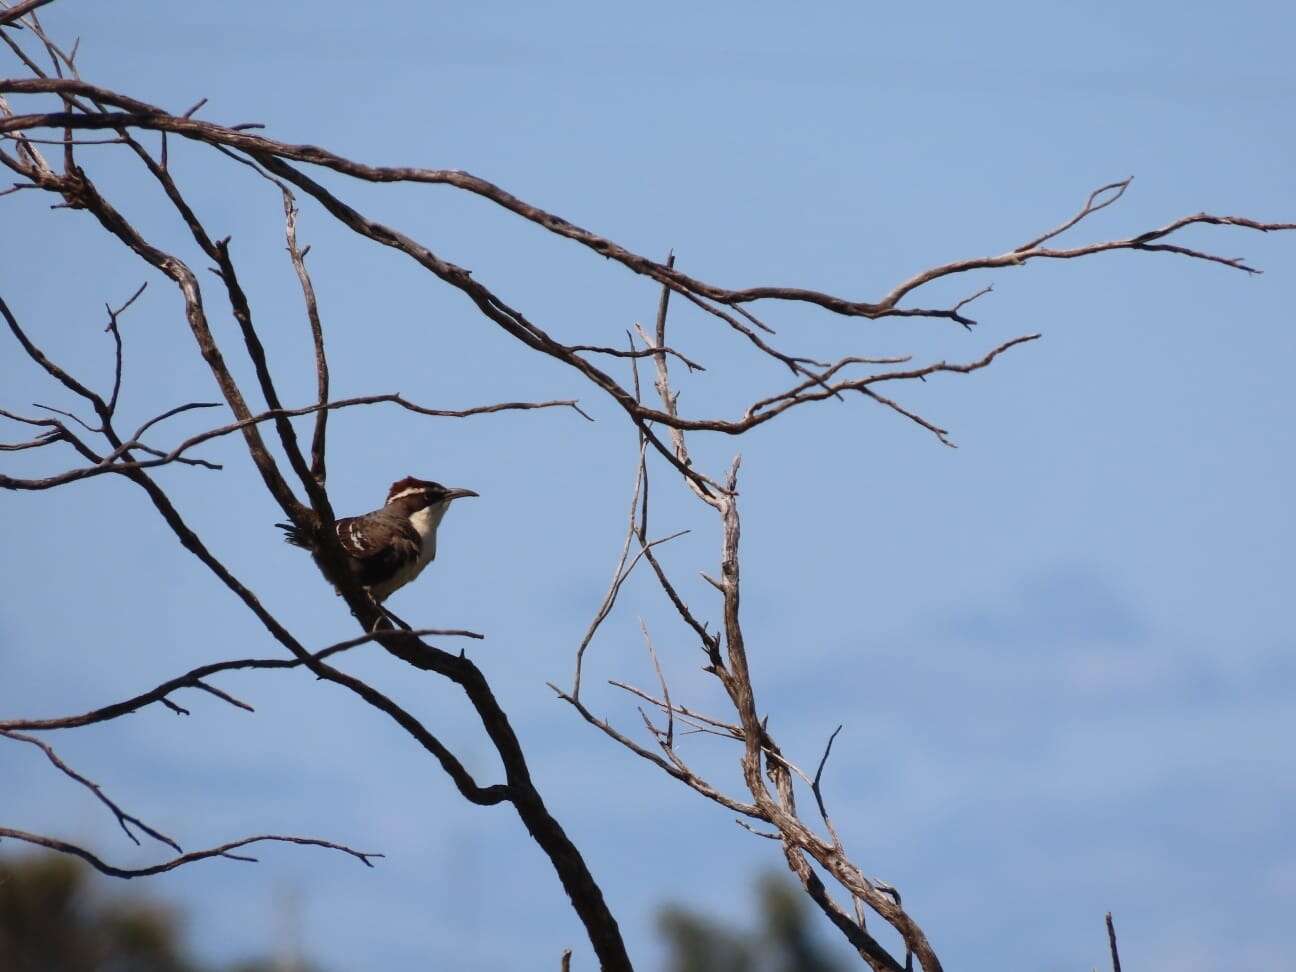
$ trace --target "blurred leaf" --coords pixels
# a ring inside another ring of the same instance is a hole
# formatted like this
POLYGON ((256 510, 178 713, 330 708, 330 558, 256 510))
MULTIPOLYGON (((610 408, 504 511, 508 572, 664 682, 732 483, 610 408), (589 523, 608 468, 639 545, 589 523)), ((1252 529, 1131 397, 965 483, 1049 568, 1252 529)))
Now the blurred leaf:
MULTIPOLYGON (((62 855, 37 853, 0 857, 0 969, 4 972, 208 972, 189 952, 178 911, 145 896, 100 883, 89 869, 74 859, 62 855)), ((262 959, 250 959, 230 968, 228 972, 281 972, 286 966, 262 959)), ((308 972, 300 964, 291 972, 308 972)))
POLYGON ((677 905, 668 905, 659 912, 658 926, 669 947, 668 972, 843 972, 848 966, 836 957, 833 946, 823 938, 817 913, 808 907, 802 890, 779 874, 770 873, 762 876, 757 885, 759 927, 746 931, 733 928, 677 905))

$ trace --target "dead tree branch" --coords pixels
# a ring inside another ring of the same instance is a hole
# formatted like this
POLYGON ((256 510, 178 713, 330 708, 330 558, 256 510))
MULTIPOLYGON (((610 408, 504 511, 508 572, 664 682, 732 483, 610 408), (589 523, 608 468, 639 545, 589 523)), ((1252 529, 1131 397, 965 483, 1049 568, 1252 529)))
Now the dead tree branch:
MULTIPOLYGON (((254 669, 288 669, 302 667, 305 663, 299 658, 249 658, 212 663, 198 667, 131 698, 75 716, 35 719, 13 719, 0 721, 0 733, 18 730, 36 731, 75 728, 108 721, 136 711, 154 702, 167 702, 170 695, 181 688, 212 689, 204 680, 212 675, 227 671, 254 669)), ((386 632, 374 632, 331 645, 312 654, 311 658, 317 662, 385 636, 386 632)), ((410 636, 463 637, 482 639, 482 635, 466 630, 425 628, 407 632, 410 636)), ((178 714, 188 714, 187 710, 177 707, 178 714)))
POLYGON ((1108 912, 1105 917, 1105 921, 1109 944, 1113 972, 1121 972, 1121 966, 1118 949, 1112 914, 1108 912))
POLYGON ((125 879, 157 875, 196 861, 219 857, 248 862, 256 862, 257 858, 232 852, 249 845, 261 842, 277 842, 308 846, 316 846, 336 850, 356 858, 369 867, 373 867, 372 860, 386 856, 379 853, 358 851, 345 845, 317 838, 280 835, 263 835, 245 838, 205 850, 186 853, 160 864, 136 869, 126 869, 110 865, 94 854, 74 844, 58 839, 0 826, 0 838, 10 838, 80 858, 102 874, 125 879))
POLYGON ((101 787, 66 764, 49 744, 33 736, 6 729, 0 729, 0 736, 30 744, 40 749, 51 763, 63 774, 87 789, 111 811, 125 835, 138 846, 140 842, 131 828, 135 827, 154 839, 167 845, 179 853, 183 853, 182 848, 171 838, 150 826, 138 818, 126 812, 103 792, 101 787))
POLYGON ((6 26, 15 23, 20 19, 40 7, 52 2, 52 0, 22 0, 12 7, 0 8, 0 27, 6 26))

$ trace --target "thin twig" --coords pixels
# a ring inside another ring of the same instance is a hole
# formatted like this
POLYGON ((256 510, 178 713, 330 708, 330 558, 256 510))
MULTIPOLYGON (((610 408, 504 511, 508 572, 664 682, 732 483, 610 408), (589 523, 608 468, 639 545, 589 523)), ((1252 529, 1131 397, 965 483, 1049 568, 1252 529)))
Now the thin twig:
POLYGON ((287 248, 302 291, 314 348, 317 383, 317 402, 320 407, 316 414, 311 443, 311 472, 318 483, 323 484, 326 479, 326 427, 328 412, 329 372, 324 343, 323 329, 320 319, 314 286, 305 265, 306 250, 299 249, 296 232, 296 208, 294 199, 287 187, 280 184, 282 190, 287 248))
POLYGON ((172 848, 179 854, 184 851, 175 840, 150 826, 138 818, 126 812, 105 794, 101 787, 66 764, 49 744, 39 738, 11 730, 0 729, 0 736, 28 743, 42 750, 50 762, 62 773, 87 789, 112 812, 123 832, 137 846, 141 843, 130 828, 135 826, 152 838, 172 848))
POLYGON ((356 858, 369 867, 373 867, 372 859, 383 858, 384 854, 373 852, 362 852, 341 844, 316 838, 279 835, 263 835, 245 838, 205 850, 186 853, 164 863, 136 869, 121 868, 108 864, 91 852, 66 841, 0 826, 0 838, 11 838, 77 857, 89 864, 96 870, 106 875, 126 879, 155 875, 169 871, 188 863, 218 857, 248 862, 256 862, 258 858, 232 853, 240 848, 259 842, 280 842, 321 847, 337 850, 356 858))
POLYGON ((121 387, 123 363, 123 344, 118 323, 120 316, 135 303, 149 284, 146 280, 122 305, 115 310, 109 305, 105 304, 108 317, 108 323, 105 329, 113 338, 115 346, 115 362, 113 387, 107 405, 107 412, 111 415, 115 413, 121 387))
POLYGON ((640 625, 646 647, 656 671, 664 700, 664 709, 667 716, 667 726, 664 743, 664 748, 669 751, 673 749, 674 735, 674 708, 671 703, 668 685, 645 622, 640 617, 640 625))
POLYGON ((646 443, 641 435, 638 448, 633 490, 625 538, 609 586, 576 650, 572 692, 573 697, 579 699, 584 654, 601 624, 611 611, 622 584, 629 575, 626 565, 631 543, 635 533, 640 493, 644 484, 645 457, 646 443))
MULTIPOLYGON (((226 671, 250 669, 292 669, 306 664, 301 658, 248 658, 207 664, 164 682, 154 688, 125 700, 75 716, 35 719, 15 719, 0 721, 0 732, 19 730, 35 731, 73 728, 108 721, 133 712, 153 702, 168 702, 167 696, 182 687, 204 688, 210 692, 212 687, 197 684, 211 675, 226 671)), ((310 655, 313 662, 321 662, 337 654, 385 637, 389 632, 377 631, 333 644, 310 655)), ((409 631, 411 636, 466 637, 480 640, 483 636, 474 632, 458 629, 425 629, 409 631)), ((235 704, 230 698, 218 695, 235 704)))

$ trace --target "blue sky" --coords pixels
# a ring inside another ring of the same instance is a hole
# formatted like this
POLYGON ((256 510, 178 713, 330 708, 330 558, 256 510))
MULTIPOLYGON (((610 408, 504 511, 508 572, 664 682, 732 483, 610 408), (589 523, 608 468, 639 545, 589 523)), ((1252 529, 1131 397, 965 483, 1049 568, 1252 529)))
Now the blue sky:
MULTIPOLYGON (((807 408, 739 440, 695 438, 694 452, 714 469, 742 448, 747 631, 760 700, 787 751, 810 763, 840 722, 826 793, 856 861, 900 888, 949 968, 1085 969, 1104 963, 1103 912, 1115 911, 1127 964, 1150 970, 1278 967, 1296 944, 1288 917, 1296 891, 1293 591, 1296 238, 1196 229, 1184 239, 1263 266, 1262 277, 1156 255, 1114 254, 933 286, 928 304, 995 282, 971 334, 936 321, 849 321, 793 305, 767 309, 784 343, 807 351, 968 359, 1021 332, 1045 335, 984 371, 899 390, 902 400, 952 431, 957 451, 862 401, 807 408)), ((365 4, 114 5, 58 0, 43 19, 59 37, 81 36, 85 77, 180 112, 205 95, 207 119, 266 122, 273 137, 321 144, 364 161, 469 169, 562 216, 722 285, 796 284, 868 299, 929 264, 1009 249, 1071 214, 1095 186, 1135 174, 1129 193, 1068 239, 1124 236, 1199 210, 1277 220, 1296 219, 1288 5, 824 5, 365 4)), ((753 875, 779 862, 775 848, 590 730, 543 687, 569 678, 572 652, 608 582, 631 485, 633 443, 617 410, 557 364, 531 356, 409 261, 350 236, 302 204, 338 396, 395 390, 432 407, 579 396, 597 423, 561 412, 502 415, 459 424, 375 408, 333 418, 330 490, 340 511, 371 509, 391 480, 412 472, 481 491, 447 518, 438 562, 392 606, 414 622, 485 630, 472 651, 515 721, 546 799, 589 859, 643 968, 660 964, 653 909, 670 899, 743 923, 753 875)), ((185 906, 205 954, 226 958, 273 947, 291 898, 311 954, 333 969, 535 969, 574 945, 579 969, 594 964, 550 869, 508 810, 469 807, 408 738, 352 698, 299 672, 223 678, 257 714, 189 695, 186 721, 161 708, 57 738, 61 752, 137 813, 196 848, 251 832, 307 832, 389 854, 375 870, 307 848, 267 849, 259 866, 209 861, 146 885, 185 906)), ((5 494, 0 712, 62 714, 126 696, 197 664, 276 648, 173 538, 130 484, 103 479, 40 495, 5 494)), ((151 283, 128 319, 124 424, 216 391, 190 341, 174 290, 78 215, 21 192, 2 201, 0 292, 51 352, 101 388, 110 376, 101 307, 151 283)), ((327 177, 353 204, 422 240, 563 339, 610 344, 656 307, 651 285, 480 200, 437 187, 347 185, 327 177)), ((304 558, 278 541, 275 509, 231 438, 206 450, 226 471, 172 469, 160 475, 187 517, 309 645, 350 636, 350 620, 304 558)), ((229 233, 286 401, 310 401, 309 345, 273 189, 213 153, 173 144, 172 166, 215 236, 229 233)), ((693 647, 645 576, 633 582, 591 651, 592 702, 632 732, 639 715, 601 679, 652 680, 637 621, 649 623, 678 699, 718 704, 693 647)), ((6 823, 90 842, 115 862, 147 862, 88 798, 14 743, 0 750, 0 815, 6 823)), ((671 338, 711 370, 680 382, 685 408, 728 415, 786 379, 705 319, 680 310, 671 338)), ((488 780, 496 769, 469 710, 450 687, 358 650, 345 664, 402 700, 488 780)), ((144 232, 203 266, 157 193, 120 152, 85 149, 82 161, 144 232)), ((695 572, 716 562, 715 525, 659 471, 654 492, 657 529, 693 528, 663 553, 693 601, 712 603, 695 572)), ((0 356, 4 405, 64 404, 10 345, 0 356)), ((737 789, 736 753, 696 739, 687 756, 737 789)), ((47 451, 5 460, 20 474, 56 461, 47 451)), ((208 417, 185 416, 159 442, 178 441, 208 417)), ((223 307, 214 324, 246 378, 223 307)))

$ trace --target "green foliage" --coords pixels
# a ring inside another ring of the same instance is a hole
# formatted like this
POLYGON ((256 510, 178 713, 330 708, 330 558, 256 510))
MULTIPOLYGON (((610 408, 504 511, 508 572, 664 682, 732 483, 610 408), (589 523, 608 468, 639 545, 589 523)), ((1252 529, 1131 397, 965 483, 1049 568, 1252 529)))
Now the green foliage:
MULTIPOLYGON (((190 955, 178 913, 157 901, 95 881, 89 869, 76 860, 63 855, 38 853, 0 857, 0 969, 4 972, 205 972, 206 968, 190 955)), ((228 972, 264 972, 281 967, 261 959, 233 965, 228 972)))
POLYGON ((810 909, 802 892, 779 875, 769 874, 760 879, 757 888, 759 924, 750 931, 737 930, 678 906, 666 906, 659 915, 659 928, 669 945, 668 972, 843 972, 847 967, 818 934, 817 916, 810 909))
POLYGON ((756 969, 754 944, 747 935, 733 931, 720 924, 676 906, 666 906, 659 914, 659 928, 670 944, 671 954, 668 966, 669 972, 752 972, 756 969))

